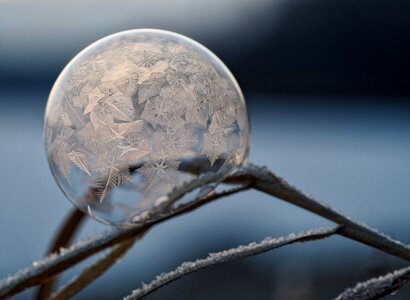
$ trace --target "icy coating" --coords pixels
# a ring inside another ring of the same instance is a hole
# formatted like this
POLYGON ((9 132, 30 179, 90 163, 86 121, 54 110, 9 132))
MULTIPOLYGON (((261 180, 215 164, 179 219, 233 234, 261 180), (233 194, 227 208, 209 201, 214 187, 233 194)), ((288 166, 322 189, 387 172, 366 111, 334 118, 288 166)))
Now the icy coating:
POLYGON ((58 184, 69 199, 79 208, 97 220, 112 224, 130 224, 137 216, 155 206, 156 201, 175 188, 205 172, 241 165, 247 157, 249 142, 249 126, 244 98, 236 81, 224 64, 207 49, 194 41, 179 34, 157 30, 132 30, 111 35, 94 43, 78 54, 64 69, 55 83, 48 100, 45 118, 45 145, 51 169, 58 184))

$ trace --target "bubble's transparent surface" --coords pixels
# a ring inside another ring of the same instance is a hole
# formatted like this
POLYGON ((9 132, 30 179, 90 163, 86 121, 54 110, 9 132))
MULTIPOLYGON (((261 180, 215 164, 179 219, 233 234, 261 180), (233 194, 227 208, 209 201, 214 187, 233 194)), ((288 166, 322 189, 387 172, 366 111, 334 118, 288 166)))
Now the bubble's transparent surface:
POLYGON ((56 180, 65 194, 76 206, 96 219, 113 224, 123 224, 132 223, 138 215, 154 206, 157 200, 185 182, 204 172, 240 165, 246 159, 249 142, 249 127, 244 98, 237 83, 225 65, 213 54, 203 46, 185 37, 171 32, 156 30, 132 30, 111 35, 94 43, 78 54, 64 69, 55 83, 48 100, 45 119, 45 144, 50 166, 56 180))

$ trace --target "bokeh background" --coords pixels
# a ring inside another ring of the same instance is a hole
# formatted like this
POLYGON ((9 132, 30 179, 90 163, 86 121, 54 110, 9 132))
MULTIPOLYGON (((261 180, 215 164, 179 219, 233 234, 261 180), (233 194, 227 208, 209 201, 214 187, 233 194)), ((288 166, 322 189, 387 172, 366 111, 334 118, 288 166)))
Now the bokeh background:
MULTIPOLYGON (((59 190, 50 173, 43 148, 42 131, 43 114, 48 94, 54 81, 66 63, 85 46, 106 35, 123 30, 137 28, 161 28, 184 34, 202 43, 220 57, 235 75, 245 94, 252 125, 250 161, 265 165, 295 185, 341 211, 405 242, 410 243, 410 67, 410 2, 403 0, 392 1, 372 0, 213 0, 191 1, 174 0, 132 1, 81 0, 69 1, 44 1, 0 0, 0 278, 25 266, 43 255, 53 234, 72 206, 59 190)), ((330 224, 319 217, 257 192, 247 192, 212 204, 190 214, 157 226, 138 243, 123 260, 92 285, 77 295, 74 299, 118 299, 159 273, 173 269, 183 261, 206 256, 210 252, 261 239, 330 224)), ((333 237, 324 241, 291 246, 252 258, 212 268, 189 276, 164 288, 146 299, 329 299, 356 282, 404 266, 403 262, 342 237, 333 237)), ((94 221, 88 221, 79 237, 85 237, 108 228, 94 221)), ((410 299, 410 288, 395 294, 391 299, 410 299)), ((62 280, 67 280, 78 271, 78 267, 65 273, 62 280)), ((32 293, 28 291, 15 299, 27 299, 32 293)))

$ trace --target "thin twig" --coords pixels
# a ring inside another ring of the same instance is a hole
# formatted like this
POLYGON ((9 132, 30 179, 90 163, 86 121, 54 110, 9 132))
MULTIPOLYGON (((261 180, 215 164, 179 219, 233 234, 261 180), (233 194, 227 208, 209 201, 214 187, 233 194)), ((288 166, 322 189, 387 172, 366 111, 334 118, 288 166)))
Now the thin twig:
POLYGON ((187 213, 217 199, 239 192, 249 189, 249 184, 242 187, 236 188, 224 192, 211 194, 203 198, 196 199, 194 203, 188 203, 180 206, 178 209, 160 217, 151 222, 142 223, 125 229, 119 230, 114 229, 90 238, 79 242, 66 249, 60 249, 60 254, 52 254, 40 260, 33 262, 32 267, 18 271, 16 274, 7 277, 0 282, 0 299, 5 299, 23 290, 43 282, 56 274, 60 273, 86 258, 104 249, 126 240, 130 239, 154 225, 182 214, 187 213))
POLYGON ((256 255, 287 245, 295 243, 317 240, 326 238, 336 233, 341 227, 336 227, 334 228, 322 228, 296 234, 290 234, 287 236, 276 238, 268 237, 258 243, 253 242, 245 246, 241 246, 219 252, 209 254, 206 258, 193 261, 185 262, 179 266, 173 271, 159 275, 154 280, 147 284, 143 284, 141 288, 134 290, 131 294, 124 298, 124 300, 138 300, 174 281, 179 279, 186 275, 211 266, 228 262, 256 255))
POLYGON ((50 246, 48 250, 49 253, 53 253, 57 251, 62 247, 66 247, 71 241, 79 227, 82 225, 83 221, 85 221, 86 215, 81 211, 74 207, 67 216, 64 222, 56 233, 55 238, 50 246))
MULTIPOLYGON (((169 207, 175 203, 179 200, 185 195, 195 190, 206 186, 211 183, 220 183, 228 176, 235 173, 237 169, 236 168, 232 169, 224 169, 218 172, 212 173, 205 173, 190 181, 186 183, 179 188, 173 190, 167 195, 167 199, 161 206, 165 207, 169 207)), ((245 184, 242 181, 241 184, 245 184)))
POLYGON ((196 209, 202 206, 210 203, 221 198, 227 197, 234 194, 248 190, 252 187, 253 183, 249 182, 242 185, 225 190, 221 192, 216 193, 216 192, 208 194, 206 196, 195 199, 195 201, 191 201, 187 203, 183 204, 181 204, 174 209, 175 213, 180 214, 184 214, 188 212, 196 209))
POLYGON ((393 294, 397 292, 401 288, 410 283, 410 265, 409 267, 403 268, 379 277, 370 279, 364 282, 358 283, 355 287, 347 289, 334 299, 336 300, 367 300, 380 299, 393 294))
POLYGON ((238 172, 233 179, 253 179, 254 184, 254 188, 268 194, 300 207, 336 223, 344 226, 339 234, 362 243, 378 249, 384 252, 405 260, 410 261, 410 246, 404 244, 395 240, 390 237, 375 230, 362 223, 357 222, 313 198, 305 194, 268 170, 254 165, 249 165, 238 172))
POLYGON ((127 240, 118 244, 111 249, 109 253, 89 266, 83 269, 81 273, 71 279, 67 284, 62 287, 55 293, 50 296, 47 300, 64 300, 69 298, 73 296, 79 292, 84 288, 90 284, 103 274, 113 265, 121 259, 128 251, 132 247, 136 240, 141 238, 146 232, 145 230, 132 239, 127 240))
MULTIPOLYGON (((339 233, 344 236, 408 261, 410 261, 410 247, 403 244, 366 226, 366 225, 356 222, 325 205, 299 191, 269 171, 265 168, 252 165, 247 165, 242 167, 233 174, 225 178, 224 182, 239 184, 252 182, 252 186, 256 189, 281 199, 287 202, 298 206, 343 226, 339 233)), ((32 267, 19 272, 7 278, 0 282, 0 298, 8 297, 27 288, 43 282, 53 276, 63 271, 89 256, 95 253, 122 241, 132 238, 142 230, 183 213, 179 211, 170 211, 154 220, 139 224, 127 229, 121 230, 115 230, 73 245, 70 249, 62 253, 50 256, 38 262, 32 267)))
MULTIPOLYGON (((212 199, 209 196, 215 195, 215 186, 223 181, 230 175, 234 174, 239 168, 234 168, 232 169, 224 169, 214 173, 208 173, 200 174, 195 178, 186 182, 181 186, 173 190, 163 197, 161 197, 154 202, 154 207, 150 210, 143 213, 132 218, 134 223, 142 223, 151 221, 163 215, 170 214, 174 209, 173 205, 174 205, 182 198, 186 195, 196 190, 199 190, 198 194, 195 199, 191 200, 190 203, 202 203, 201 199, 207 202, 212 199), (209 185, 213 183, 213 186, 209 185)), ((240 186, 237 191, 235 187, 229 191, 228 195, 220 194, 215 198, 219 198, 248 189, 251 187, 249 181, 237 182, 240 186)))
MULTIPOLYGON (((85 214, 76 208, 73 208, 68 215, 66 219, 57 232, 53 241, 48 250, 47 254, 58 252, 60 248, 66 248, 70 244, 72 239, 86 218, 85 214)), ((47 281, 42 284, 39 288, 34 298, 38 300, 45 299, 50 295, 53 289, 54 284, 57 280, 56 276, 47 281)))

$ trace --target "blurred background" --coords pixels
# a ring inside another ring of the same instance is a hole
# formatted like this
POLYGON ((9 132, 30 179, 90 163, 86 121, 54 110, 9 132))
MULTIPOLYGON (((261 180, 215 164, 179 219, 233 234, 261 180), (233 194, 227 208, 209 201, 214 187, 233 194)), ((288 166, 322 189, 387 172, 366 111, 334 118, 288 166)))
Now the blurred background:
MULTIPOLYGON (((235 75, 246 97, 252 128, 250 161, 265 165, 294 185, 341 211, 406 243, 410 243, 410 103, 410 2, 403 0, 392 1, 336 0, 214 0, 190 1, 175 0, 131 1, 44 1, 0 0, 0 278, 25 267, 43 255, 53 234, 72 206, 57 187, 48 168, 42 140, 43 115, 48 95, 54 81, 66 63, 88 44, 111 33, 133 28, 158 28, 178 32, 199 41, 219 56, 235 75)), ((156 226, 130 252, 123 260, 92 285, 77 295, 74 299, 119 299, 159 273, 173 269, 183 261, 203 257, 209 253, 260 239, 331 224, 319 217, 257 192, 247 192, 212 204, 192 213, 156 226)), ((323 241, 290 246, 259 256, 198 272, 164 288, 146 299, 330 299, 355 282, 405 266, 404 262, 340 236, 323 241)), ((85 237, 108 228, 94 221, 88 221, 79 237, 85 237)), ((395 295, 391 299, 410 299, 410 287, 395 295)), ((79 270, 77 266, 63 275, 66 281, 79 270)), ((15 299, 26 299, 32 292, 28 291, 15 299)))

